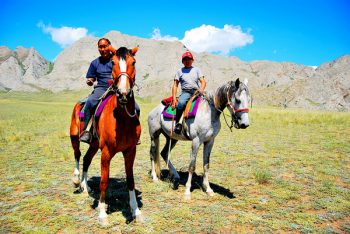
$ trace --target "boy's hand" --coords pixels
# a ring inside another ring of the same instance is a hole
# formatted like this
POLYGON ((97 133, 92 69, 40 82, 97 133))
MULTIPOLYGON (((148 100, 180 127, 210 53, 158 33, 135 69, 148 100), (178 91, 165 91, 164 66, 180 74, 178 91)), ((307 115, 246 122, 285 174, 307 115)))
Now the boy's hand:
POLYGON ((171 106, 172 104, 172 109, 175 109, 178 103, 177 99, 175 98, 174 100, 174 97, 172 102, 171 106))

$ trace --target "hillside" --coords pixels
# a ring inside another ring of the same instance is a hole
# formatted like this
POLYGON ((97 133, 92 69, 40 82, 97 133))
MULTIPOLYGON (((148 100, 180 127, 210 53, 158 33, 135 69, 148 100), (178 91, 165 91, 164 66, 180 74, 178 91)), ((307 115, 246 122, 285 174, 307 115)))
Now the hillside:
POLYGON ((38 84, 39 78, 49 73, 52 68, 52 64, 41 56, 37 51, 33 48, 28 49, 21 46, 18 46, 15 51, 12 51, 8 48, 4 46, 0 46, 0 90, 7 91, 11 90, 18 91, 40 91, 41 89, 38 84))
MULTIPOLYGON (((327 62, 316 69, 311 67, 288 62, 259 61, 245 62, 236 57, 226 57, 205 53, 194 53, 195 65, 201 68, 207 80, 208 90, 213 90, 218 86, 223 83, 236 78, 248 79, 255 105, 270 105, 288 107, 297 107, 311 109, 321 109, 333 111, 350 111, 350 55, 345 55, 333 61, 327 62)), ((87 89, 84 80, 89 64, 93 59, 99 56, 96 45, 98 38, 92 37, 85 37, 76 42, 58 55, 52 72, 48 71, 49 64, 33 49, 17 48, 14 52, 5 47, 0 47, 0 89, 11 90, 37 91, 41 89, 45 89, 55 92, 66 90, 74 90, 87 89)), ((175 72, 181 65, 181 54, 187 49, 179 42, 159 41, 126 35, 112 30, 104 36, 111 40, 113 46, 117 48, 121 46, 131 47, 140 46, 139 51, 136 56, 137 62, 137 75, 136 82, 139 88, 138 96, 156 99, 170 95, 170 89, 175 72)))

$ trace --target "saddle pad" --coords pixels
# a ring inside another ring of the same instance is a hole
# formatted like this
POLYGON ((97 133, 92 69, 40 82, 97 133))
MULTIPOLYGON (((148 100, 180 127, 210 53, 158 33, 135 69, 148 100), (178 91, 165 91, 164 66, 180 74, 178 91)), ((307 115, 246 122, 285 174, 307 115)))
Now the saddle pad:
MULTIPOLYGON (((190 111, 189 109, 188 117, 186 118, 194 118, 196 115, 198 109, 199 103, 201 99, 202 98, 198 97, 191 103, 190 111)), ((176 108, 174 109, 172 109, 171 105, 167 105, 164 109, 162 113, 165 119, 169 119, 176 118, 176 108)))
MULTIPOLYGON (((101 114, 103 109, 107 102, 112 96, 113 95, 108 95, 106 98, 99 102, 101 103, 99 104, 97 109, 95 113, 95 118, 99 117, 101 114)), ((85 105, 85 103, 83 103, 84 106, 83 107, 79 113, 79 117, 80 119, 84 119, 85 105)))
POLYGON ((162 104, 166 106, 171 104, 173 99, 171 95, 170 97, 164 98, 161 102, 162 104))

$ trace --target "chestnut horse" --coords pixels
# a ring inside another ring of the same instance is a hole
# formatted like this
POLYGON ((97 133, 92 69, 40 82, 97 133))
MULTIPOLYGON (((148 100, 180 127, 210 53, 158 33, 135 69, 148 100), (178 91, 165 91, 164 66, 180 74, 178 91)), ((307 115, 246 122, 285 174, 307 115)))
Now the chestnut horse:
POLYGON ((110 163, 114 155, 119 152, 123 153, 126 174, 127 186, 129 191, 130 205, 132 216, 137 218, 142 214, 138 208, 135 192, 134 178, 133 173, 133 166, 136 153, 136 145, 141 133, 141 127, 135 108, 135 101, 132 89, 134 85, 136 72, 135 67, 135 60, 134 56, 138 49, 137 47, 130 50, 124 47, 120 47, 112 58, 113 62, 113 68, 112 73, 113 79, 113 83, 110 88, 113 96, 108 100, 96 124, 96 130, 98 137, 93 139, 83 159, 83 172, 81 184, 79 177, 79 161, 81 154, 79 147, 79 137, 82 130, 82 124, 79 118, 78 114, 81 108, 81 104, 76 104, 73 111, 70 129, 70 133, 71 141, 74 151, 76 166, 74 171, 75 179, 74 183, 84 192, 88 193, 87 178, 87 173, 93 157, 100 147, 101 150, 101 174, 99 208, 99 221, 103 224, 107 224, 107 217, 105 200, 106 198, 106 191, 108 186, 110 163))

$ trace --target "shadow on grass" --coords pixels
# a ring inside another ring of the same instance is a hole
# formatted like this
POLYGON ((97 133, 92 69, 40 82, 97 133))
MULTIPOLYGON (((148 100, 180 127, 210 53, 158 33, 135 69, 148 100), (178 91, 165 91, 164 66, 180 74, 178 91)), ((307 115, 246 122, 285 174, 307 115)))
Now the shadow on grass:
MULTIPOLYGON (((130 211, 129 200, 129 191, 127 187, 126 179, 113 178, 109 178, 108 188, 106 195, 106 204, 108 205, 107 210, 107 214, 112 214, 112 213, 121 211, 123 215, 126 219, 126 223, 131 223, 134 219, 130 211)), ((90 206, 94 209, 97 209, 100 196, 100 190, 99 186, 101 177, 95 177, 90 178, 87 183, 90 189, 89 194, 90 197, 94 198, 93 204, 90 206)), ((143 206, 141 192, 135 189, 136 197, 139 209, 143 206)))
MULTIPOLYGON (((231 199, 235 198, 235 195, 228 189, 216 184, 208 182, 210 183, 210 187, 213 189, 214 193, 227 197, 231 199)), ((195 172, 192 177, 191 186, 191 192, 196 189, 200 189, 205 192, 204 188, 202 187, 203 177, 202 175, 197 175, 195 172)), ((177 171, 180 177, 180 185, 186 186, 186 183, 188 179, 188 172, 177 171)), ((172 178, 170 178, 169 174, 169 170, 165 169, 164 169, 162 170, 161 171, 161 180, 171 182, 172 178)))

